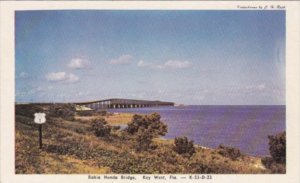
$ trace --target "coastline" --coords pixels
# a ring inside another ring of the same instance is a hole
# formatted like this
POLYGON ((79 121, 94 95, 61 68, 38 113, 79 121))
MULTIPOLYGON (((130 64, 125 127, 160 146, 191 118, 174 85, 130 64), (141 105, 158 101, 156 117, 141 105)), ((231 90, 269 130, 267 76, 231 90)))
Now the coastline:
MULTIPOLYGON (((110 112, 109 111, 110 115, 104 117, 104 118, 108 123, 109 124, 113 126, 117 126, 119 125, 125 127, 131 122, 131 119, 134 114, 135 113, 119 112, 110 112)), ((155 138, 156 141, 160 141, 164 144, 167 144, 174 143, 174 139, 170 139, 163 136, 159 136, 161 137, 155 138)), ((217 148, 206 147, 208 146, 203 146, 200 144, 193 144, 196 146, 200 148, 207 149, 215 150, 217 148)), ((265 156, 261 155, 249 154, 246 153, 247 156, 255 157, 257 158, 261 158, 265 156)), ((102 116, 97 116, 100 117, 102 116)))
POLYGON ((244 153, 255 156, 269 156, 268 136, 280 133, 286 130, 285 115, 285 106, 234 106, 229 105, 221 106, 194 105, 180 108, 175 107, 157 108, 127 109, 110 110, 112 111, 141 114, 142 115, 156 112, 160 114, 164 123, 167 124, 169 128, 166 138, 174 138, 179 135, 184 135, 193 140, 194 140, 194 143, 214 148, 221 144, 227 144, 233 147, 239 148, 244 153), (253 134, 257 134, 254 137, 253 134))
MULTIPOLYGON (((134 113, 120 112, 108 112, 106 116, 99 115, 87 116, 79 116, 77 115, 76 114, 75 119, 79 119, 85 121, 98 118, 104 118, 110 126, 120 126, 124 129, 131 121, 133 115, 135 115, 134 113)), ((154 141, 160 142, 162 144, 172 144, 174 143, 174 139, 169 139, 165 137, 161 136, 159 137, 154 139, 154 141)), ((208 146, 203 146, 199 144, 194 144, 194 146, 198 147, 203 149, 216 150, 216 148, 206 147, 208 146)), ((261 158, 263 157, 262 155, 246 154, 245 155, 257 158, 261 158)))
POLYGON ((125 125, 129 123, 133 114, 124 113, 94 112, 90 115, 81 116, 77 115, 73 116, 57 114, 53 111, 46 108, 61 108, 58 111, 69 114, 70 109, 68 105, 58 106, 35 105, 21 106, 16 105, 16 174, 41 173, 49 174, 56 173, 131 173, 129 174, 142 173, 154 174, 161 173, 176 173, 189 174, 193 173, 242 174, 260 174, 273 173, 272 170, 266 169, 262 163, 262 158, 241 154, 236 156, 226 149, 214 149, 194 144, 194 152, 191 154, 182 154, 175 150, 175 143, 174 139, 167 139, 163 137, 151 138, 151 144, 150 149, 140 151, 136 149, 146 141, 139 142, 139 134, 132 134, 125 131, 121 128, 115 128, 115 126, 125 125), (48 121, 43 128, 43 150, 39 149, 36 143, 32 138, 37 139, 38 135, 36 128, 36 124, 29 122, 33 112, 41 109, 48 111, 48 121), (93 125, 95 121, 99 120, 105 118, 107 125, 112 126, 111 130, 107 136, 103 137, 96 136, 93 125), (33 156, 36 154, 41 154, 38 156, 33 156))

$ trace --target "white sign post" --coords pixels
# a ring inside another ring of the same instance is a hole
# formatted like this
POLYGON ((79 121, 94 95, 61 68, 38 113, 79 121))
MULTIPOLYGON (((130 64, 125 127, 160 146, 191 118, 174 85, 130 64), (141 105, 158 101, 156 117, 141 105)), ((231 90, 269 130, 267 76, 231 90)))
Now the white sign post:
POLYGON ((42 149, 42 124, 46 122, 46 116, 45 118, 46 114, 44 113, 35 113, 34 116, 34 122, 38 124, 39 126, 39 148, 42 149))

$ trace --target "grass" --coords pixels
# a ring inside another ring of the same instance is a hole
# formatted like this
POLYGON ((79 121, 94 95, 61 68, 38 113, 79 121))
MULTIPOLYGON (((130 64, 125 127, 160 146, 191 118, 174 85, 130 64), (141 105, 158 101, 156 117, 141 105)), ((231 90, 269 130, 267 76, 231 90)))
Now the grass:
MULTIPOLYGON (((99 116, 88 117, 76 116, 75 120, 71 121, 56 117, 47 118, 47 122, 43 126, 43 150, 38 149, 38 127, 32 121, 31 115, 25 115, 23 111, 16 114, 16 155, 15 170, 17 174, 78 174, 125 173, 133 174, 138 173, 147 173, 151 174, 158 173, 184 173, 242 173, 246 174, 261 173, 271 173, 262 166, 260 157, 243 156, 234 161, 229 158, 221 156, 216 149, 204 148, 200 146, 196 146, 196 153, 189 158, 177 154, 173 149, 174 141, 160 138, 153 139, 153 143, 157 145, 157 148, 149 151, 136 152, 135 149, 136 142, 134 137, 121 130, 113 130, 109 137, 101 138, 96 137, 91 129, 91 119, 99 116)), ((105 117, 109 124, 113 125, 120 124, 126 124, 130 122, 132 114, 115 114, 105 117)))
POLYGON ((77 120, 88 121, 92 121, 90 120, 97 118, 102 117, 109 123, 107 124, 114 125, 125 125, 131 122, 132 116, 135 114, 127 113, 116 113, 112 115, 108 115, 104 116, 98 114, 91 116, 80 116, 76 115, 75 118, 77 120))
POLYGON ((118 114, 113 114, 115 115, 105 117, 105 119, 108 123, 112 125, 127 124, 131 122, 132 116, 135 114, 127 113, 116 113, 118 114))

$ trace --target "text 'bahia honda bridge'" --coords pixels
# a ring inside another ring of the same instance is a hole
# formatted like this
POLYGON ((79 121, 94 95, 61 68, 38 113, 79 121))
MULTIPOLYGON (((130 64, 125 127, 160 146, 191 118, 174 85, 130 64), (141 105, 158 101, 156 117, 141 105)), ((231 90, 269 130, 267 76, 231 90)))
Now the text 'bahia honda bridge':
POLYGON ((89 108, 95 110, 101 109, 105 109, 124 108, 138 108, 153 107, 170 106, 174 106, 174 103, 172 102, 166 102, 155 100, 157 101, 143 100, 125 99, 111 98, 113 99, 97 100, 98 101, 81 102, 75 103, 75 104, 80 106, 89 108))

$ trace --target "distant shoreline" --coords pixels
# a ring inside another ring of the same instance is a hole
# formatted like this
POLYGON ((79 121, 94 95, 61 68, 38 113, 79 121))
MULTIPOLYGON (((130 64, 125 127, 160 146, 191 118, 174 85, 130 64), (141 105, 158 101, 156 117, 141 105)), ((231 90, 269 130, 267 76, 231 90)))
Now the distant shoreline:
MULTIPOLYGON (((273 105, 269 106, 234 106, 230 105, 224 106, 225 105, 220 106, 208 105, 186 105, 188 106, 176 107, 164 107, 142 108, 125 108, 115 109, 99 110, 99 112, 103 111, 107 111, 110 115, 105 116, 104 119, 110 124, 114 126, 121 126, 122 130, 128 123, 130 123, 134 114, 141 114, 143 115, 155 112, 161 113, 162 117, 167 116, 167 124, 173 126, 173 130, 169 131, 168 138, 170 139, 174 138, 178 134, 187 134, 183 133, 174 131, 174 126, 172 120, 170 123, 170 119, 175 120, 172 116, 172 113, 169 113, 169 110, 171 110, 170 112, 178 110, 178 112, 185 109, 191 111, 194 109, 188 109, 194 106, 198 108, 194 111, 203 111, 201 115, 210 115, 214 113, 209 114, 205 114, 206 109, 214 111, 213 107, 217 107, 219 111, 223 111, 223 107, 226 111, 232 111, 230 107, 238 112, 240 107, 243 112, 245 108, 248 112, 247 108, 251 109, 256 111, 256 107, 258 108, 258 111, 262 111, 260 109, 267 112, 273 109, 283 111, 282 113, 285 113, 285 106, 273 105), (204 110, 200 109, 203 107, 204 110), (226 107, 230 108, 227 110, 226 107)), ((207 145, 208 143, 208 148, 212 147, 216 147, 217 145, 222 143, 226 144, 231 141, 230 138, 224 141, 216 140, 213 142, 206 143, 202 143, 199 139, 204 139, 203 134, 206 133, 202 131, 200 136, 195 136, 195 133, 191 133, 192 135, 188 135, 191 139, 195 140, 195 143, 200 145, 203 144, 207 145)), ((247 150, 247 147, 243 149, 244 145, 232 144, 232 146, 237 147, 243 150, 246 154, 253 156, 260 157, 264 156, 269 155, 265 147, 261 150, 255 150, 251 154, 252 150, 247 150), (255 152, 257 151, 263 152, 264 153, 255 152)), ((96 116, 78 116, 77 114, 77 119, 85 120, 89 120, 96 116)), ((267 141, 267 136, 259 139, 267 141)), ((179 119, 178 123, 181 123, 185 118, 179 119)), ((268 132, 267 135, 271 135, 275 132, 268 132)), ((243 143, 247 139, 245 139, 240 142, 243 143)), ((281 129, 285 130, 286 126, 281 129)), ((31 105, 30 103, 26 105, 31 105)), ((181 125, 176 123, 176 125, 181 125)), ((206 119, 209 121, 209 118, 206 119)))
MULTIPOLYGON (((179 107, 196 106, 286 106, 286 104, 183 104, 183 106, 173 106, 174 107, 179 107)), ((15 102, 15 105, 25 105, 34 104, 39 105, 39 104, 43 105, 52 104, 76 104, 76 102, 15 102)), ((167 107, 171 107, 171 106, 167 106, 167 107)), ((163 105, 162 107, 164 107, 163 105)), ((122 109, 121 107, 120 109, 122 109)))

